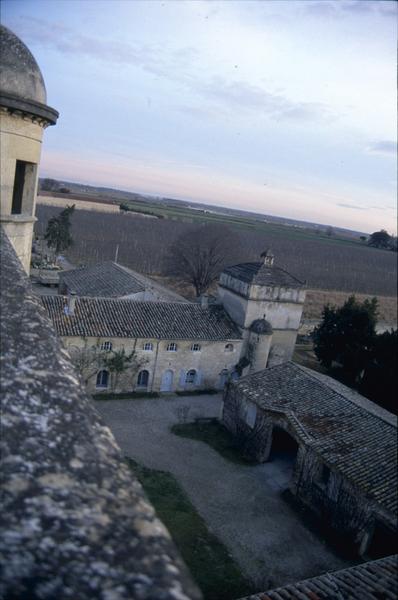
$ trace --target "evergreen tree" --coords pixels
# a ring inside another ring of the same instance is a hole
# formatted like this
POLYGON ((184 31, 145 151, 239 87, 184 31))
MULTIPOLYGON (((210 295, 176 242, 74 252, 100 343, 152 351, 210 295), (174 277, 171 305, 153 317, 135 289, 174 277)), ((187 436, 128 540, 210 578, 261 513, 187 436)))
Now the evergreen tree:
POLYGON ((49 219, 44 237, 49 248, 54 248, 55 253, 56 255, 65 250, 73 244, 73 240, 70 231, 71 224, 70 219, 75 209, 75 205, 67 206, 60 214, 49 219))
POLYGON ((391 240, 391 237, 386 230, 381 230, 371 234, 368 241, 368 245, 379 248, 389 248, 391 240))
POLYGON ((340 366, 345 376, 353 382, 357 381, 362 377, 364 370, 369 363, 374 346, 376 335, 375 329, 377 316, 377 299, 365 300, 362 304, 356 300, 355 296, 351 296, 341 308, 325 306, 323 313, 323 319, 320 325, 315 328, 313 336, 315 353, 319 361, 328 368, 335 362, 340 366))
POLYGON ((398 381, 398 330, 391 330, 376 336, 370 363, 366 369, 364 377, 361 383, 360 390, 364 395, 377 403, 392 412, 397 413, 398 381))

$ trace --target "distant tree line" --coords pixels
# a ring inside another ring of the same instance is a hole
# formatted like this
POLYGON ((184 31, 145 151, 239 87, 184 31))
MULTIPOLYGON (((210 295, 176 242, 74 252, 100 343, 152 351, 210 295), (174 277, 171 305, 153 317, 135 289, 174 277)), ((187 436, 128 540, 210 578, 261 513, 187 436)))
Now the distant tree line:
POLYGON ((42 180, 40 180, 40 190, 44 191, 64 193, 70 193, 70 189, 66 187, 61 185, 58 181, 50 178, 46 178, 42 180))
POLYGON ((377 308, 377 299, 365 300, 362 304, 356 300, 355 296, 351 296, 340 309, 325 305, 322 322, 315 329, 313 334, 315 354, 322 365, 329 369, 339 378, 349 385, 355 387, 361 393, 381 406, 392 412, 397 413, 398 373, 398 330, 387 331, 381 334, 376 334, 377 308))

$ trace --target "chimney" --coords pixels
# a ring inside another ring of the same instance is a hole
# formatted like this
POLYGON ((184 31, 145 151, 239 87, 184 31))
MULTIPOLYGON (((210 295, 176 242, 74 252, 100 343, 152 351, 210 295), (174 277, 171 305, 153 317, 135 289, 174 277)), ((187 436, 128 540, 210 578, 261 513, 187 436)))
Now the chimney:
POLYGON ((268 267, 272 267, 273 265, 274 260, 274 256, 271 251, 270 249, 267 249, 260 255, 263 260, 263 264, 268 267))
POLYGON ((200 304, 202 309, 208 308, 208 296, 204 294, 200 296, 200 304))
POLYGON ((68 313, 66 313, 70 316, 72 316, 74 315, 76 300, 76 292, 71 291, 68 297, 68 313))

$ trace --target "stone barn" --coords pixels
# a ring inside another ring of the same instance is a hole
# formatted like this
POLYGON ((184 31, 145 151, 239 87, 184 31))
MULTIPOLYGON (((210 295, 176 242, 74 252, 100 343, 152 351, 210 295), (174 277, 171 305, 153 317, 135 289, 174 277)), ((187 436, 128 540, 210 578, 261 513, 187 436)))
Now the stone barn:
POLYGON ((225 392, 222 418, 226 427, 240 439, 243 451, 247 456, 262 463, 276 456, 291 457, 293 467, 289 484, 291 492, 348 540, 354 543, 360 554, 367 553, 375 557, 396 551, 397 517, 397 418, 377 405, 330 378, 288 362, 229 383, 225 392))

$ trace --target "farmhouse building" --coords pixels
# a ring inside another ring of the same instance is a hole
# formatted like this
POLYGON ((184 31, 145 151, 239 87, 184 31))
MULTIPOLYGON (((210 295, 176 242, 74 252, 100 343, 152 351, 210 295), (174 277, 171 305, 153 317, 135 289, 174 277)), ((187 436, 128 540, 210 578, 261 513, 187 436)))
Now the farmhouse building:
POLYGON ((187 302, 187 300, 151 279, 113 261, 108 261, 96 265, 71 270, 60 273, 59 293, 63 295, 74 293, 78 296, 89 297, 128 298, 136 300, 176 302, 187 302))
POLYGON ((46 105, 46 90, 41 72, 32 54, 22 41, 6 27, 0 25, 0 51, 1 61, 0 84, 0 138, 1 142, 0 153, 0 222, 8 236, 26 272, 29 272, 34 221, 37 183, 43 131, 47 126, 56 124, 58 112, 46 105))
POLYGON ((293 470, 289 488, 292 493, 340 532, 355 543, 360 553, 370 552, 376 554, 380 545, 393 551, 396 543, 397 519, 397 417, 326 376, 322 376, 288 361, 229 384, 224 396, 223 422, 230 431, 239 436, 246 455, 260 462, 268 461, 275 445, 287 437, 285 447, 293 448, 293 470))
MULTIPOLYGON (((149 391, 173 391, 185 389, 222 389, 225 382, 242 374, 253 373, 288 359, 293 351, 301 316, 305 295, 303 284, 285 271, 273 266, 273 257, 268 250, 262 256, 262 262, 240 264, 225 269, 220 277, 218 297, 216 303, 209 306, 203 297, 200 304, 192 303, 150 279, 112 261, 63 273, 60 280, 60 294, 68 294, 69 298, 44 298, 43 302, 58 331, 69 348, 99 348, 134 350, 135 356, 143 368, 136 372, 135 366, 130 368, 130 376, 119 378, 117 390, 127 392, 138 389, 149 391), (68 313, 70 304, 77 301, 72 296, 80 297, 73 315, 68 313), (166 304, 162 308, 148 307, 149 302, 166 304), (178 351, 167 349, 169 344, 178 344, 178 351), (115 302, 122 299, 133 301, 123 305, 115 302), (217 331, 212 327, 217 321, 217 331), (178 308, 177 303, 185 305, 178 308)), ((88 384, 90 389, 114 389, 114 382, 100 365, 88 384)))
MULTIPOLYGON (((241 354, 242 340, 240 331, 220 307, 210 306, 205 308, 195 303, 146 302, 127 299, 75 298, 66 299, 60 296, 43 296, 42 301, 50 317, 76 363, 80 355, 93 350, 116 351, 124 349, 127 354, 134 352, 136 366, 127 370, 116 391, 126 392, 135 390, 168 392, 186 390, 214 388, 222 389, 229 375, 233 372, 241 354)), ((111 387, 111 373, 100 367, 88 380, 88 388, 92 391, 103 391, 111 387)))

